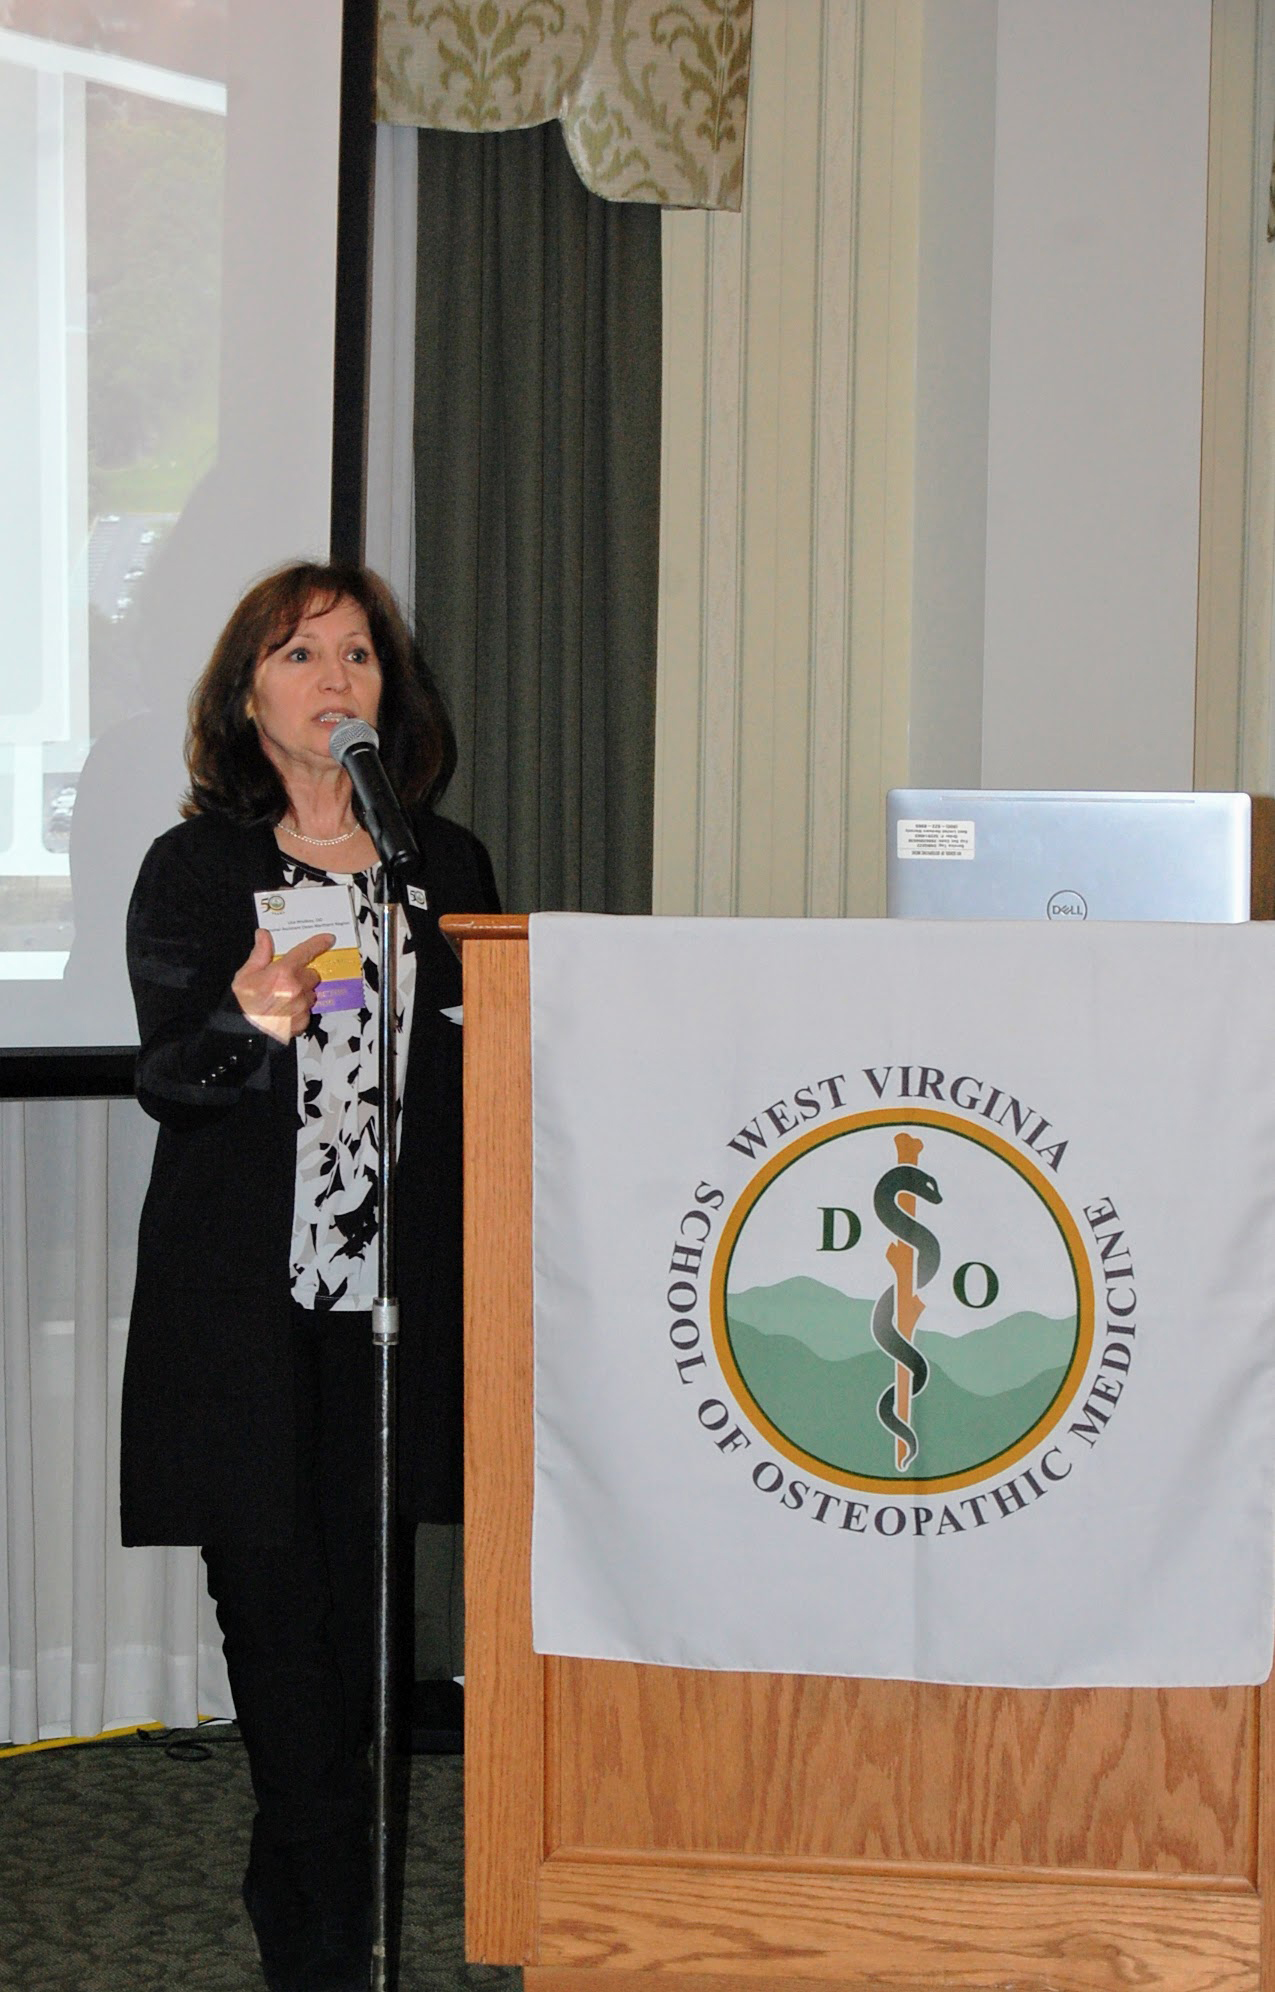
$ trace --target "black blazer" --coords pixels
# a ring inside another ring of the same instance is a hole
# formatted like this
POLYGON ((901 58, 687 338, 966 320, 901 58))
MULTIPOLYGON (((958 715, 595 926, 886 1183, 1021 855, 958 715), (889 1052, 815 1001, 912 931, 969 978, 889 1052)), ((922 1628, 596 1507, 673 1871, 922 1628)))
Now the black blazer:
MULTIPOLYGON (((204 814, 174 827, 152 845, 139 874, 128 914, 128 959, 139 1022, 138 1099, 160 1125, 141 1227, 124 1383, 121 1465, 122 1538, 126 1544, 285 1540, 291 1531, 294 1477, 292 1387, 286 1354, 290 1303, 289 1265, 296 1152, 296 1052, 250 1026, 230 994, 231 980, 251 950, 256 922, 252 892, 283 883, 282 856, 270 828, 242 829, 224 817, 204 814)), ((461 1002, 459 962, 437 929, 439 913, 494 910, 498 903, 489 859, 470 832, 425 811, 414 818, 429 910, 408 909, 417 963, 396 1178, 398 1222, 400 1506, 409 1518, 458 1520, 461 1495, 460 1030, 440 1012, 461 1002)))

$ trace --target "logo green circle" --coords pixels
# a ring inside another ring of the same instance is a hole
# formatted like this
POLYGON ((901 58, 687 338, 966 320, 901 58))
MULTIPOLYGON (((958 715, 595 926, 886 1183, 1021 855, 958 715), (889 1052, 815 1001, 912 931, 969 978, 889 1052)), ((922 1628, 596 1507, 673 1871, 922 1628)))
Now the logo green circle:
POLYGON ((851 1116, 812 1130, 766 1160, 746 1186, 727 1219, 712 1266, 711 1305, 714 1341, 727 1383, 749 1420, 789 1459, 824 1479, 870 1491, 943 1491, 997 1475, 1042 1442, 1073 1402, 1093 1344, 1094 1284, 1081 1233, 1047 1170, 992 1129, 938 1110, 892 1108, 851 1116))

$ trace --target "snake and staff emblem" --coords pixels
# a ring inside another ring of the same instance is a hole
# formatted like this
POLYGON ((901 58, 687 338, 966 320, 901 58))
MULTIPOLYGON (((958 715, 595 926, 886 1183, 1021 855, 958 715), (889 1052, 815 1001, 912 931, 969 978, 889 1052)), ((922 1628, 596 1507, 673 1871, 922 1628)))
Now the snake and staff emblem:
POLYGON ((942 1251, 935 1236, 915 1218, 917 1196, 937 1205, 943 1198, 933 1177, 916 1166, 924 1144, 920 1138, 898 1132, 895 1136, 898 1165, 884 1172, 876 1186, 873 1201, 874 1213, 894 1238, 885 1255, 894 1276, 875 1303, 871 1320, 871 1334, 883 1351, 894 1359, 894 1378, 877 1403, 877 1419, 895 1438, 895 1470, 904 1471, 918 1455, 918 1439, 909 1421, 913 1402, 929 1380, 929 1364, 912 1340, 925 1304, 918 1291, 930 1282, 938 1268, 942 1251))

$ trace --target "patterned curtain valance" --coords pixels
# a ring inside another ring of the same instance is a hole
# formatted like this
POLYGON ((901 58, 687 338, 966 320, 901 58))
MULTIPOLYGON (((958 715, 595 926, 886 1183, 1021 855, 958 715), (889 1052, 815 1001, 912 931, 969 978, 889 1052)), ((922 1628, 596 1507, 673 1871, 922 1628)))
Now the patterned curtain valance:
POLYGON ((380 121, 479 133, 561 121, 571 158, 587 188, 606 198, 684 207, 739 209, 741 196, 753 0, 378 0, 377 116, 380 121))

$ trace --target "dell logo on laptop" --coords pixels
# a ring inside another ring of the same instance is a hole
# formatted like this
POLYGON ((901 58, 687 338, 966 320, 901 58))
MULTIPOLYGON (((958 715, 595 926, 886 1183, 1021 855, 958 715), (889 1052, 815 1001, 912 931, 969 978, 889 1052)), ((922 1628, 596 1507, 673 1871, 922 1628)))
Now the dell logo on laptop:
POLYGON ((1047 916, 1051 921, 1058 920, 1087 919, 1088 911, 1087 904, 1084 898, 1079 892, 1068 889, 1055 892, 1047 903, 1047 916))

